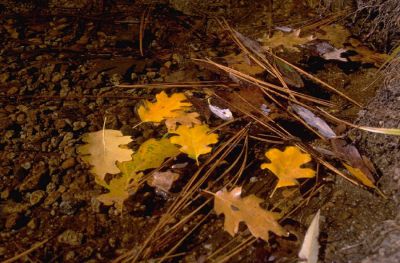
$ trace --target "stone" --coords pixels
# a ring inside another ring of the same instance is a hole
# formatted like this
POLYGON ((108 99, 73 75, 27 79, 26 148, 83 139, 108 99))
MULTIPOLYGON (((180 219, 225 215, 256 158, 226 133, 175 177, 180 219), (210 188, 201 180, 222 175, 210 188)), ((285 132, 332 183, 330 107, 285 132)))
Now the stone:
POLYGON ((65 231, 57 237, 57 241, 60 243, 61 243, 73 246, 77 246, 82 244, 83 242, 84 235, 82 233, 71 230, 67 230, 65 231))

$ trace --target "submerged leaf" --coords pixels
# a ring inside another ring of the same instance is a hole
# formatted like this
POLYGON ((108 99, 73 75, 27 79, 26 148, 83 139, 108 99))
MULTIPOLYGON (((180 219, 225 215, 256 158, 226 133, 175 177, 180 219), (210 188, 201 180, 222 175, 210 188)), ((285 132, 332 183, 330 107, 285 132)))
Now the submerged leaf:
POLYGON ((337 48, 342 48, 344 44, 350 36, 351 35, 349 31, 344 27, 340 25, 327 25, 320 27, 325 33, 326 34, 317 33, 317 38, 322 40, 326 40, 330 42, 331 44, 337 48))
POLYGON ((243 53, 237 55, 233 54, 224 57, 224 58, 227 62, 229 67, 230 67, 243 73, 253 76, 264 72, 265 70, 261 67, 253 62, 243 53))
POLYGON ((195 125, 194 127, 180 126, 174 133, 179 136, 174 136, 170 138, 171 143, 177 144, 181 146, 180 151, 187 154, 190 158, 194 159, 198 162, 198 157, 202 154, 210 153, 212 148, 207 145, 218 143, 218 135, 213 133, 209 134, 210 128, 206 125, 195 125))
POLYGON ((240 222, 244 222, 253 236, 260 238, 268 242, 269 236, 269 230, 279 236, 284 236, 288 233, 281 227, 277 221, 279 218, 279 214, 264 210, 259 206, 264 200, 253 195, 241 198, 241 187, 237 187, 230 192, 224 191, 224 190, 216 192, 214 202, 214 209, 218 215, 222 213, 225 215, 224 229, 233 237, 238 231, 240 222))
POLYGON ((171 188, 172 184, 179 178, 179 174, 171 171, 167 171, 163 172, 156 172, 152 173, 152 177, 148 180, 149 185, 156 188, 158 190, 160 190, 164 192, 168 192, 171 188))
POLYGON ((279 180, 277 185, 275 189, 282 187, 289 186, 297 185, 298 183, 296 179, 301 178, 311 178, 315 176, 315 171, 309 168, 301 168, 300 166, 307 163, 312 160, 310 154, 302 153, 297 147, 289 146, 283 152, 277 149, 271 149, 264 154, 272 163, 264 163, 261 165, 261 169, 268 169, 272 172, 277 176, 279 180))
POLYGON ((186 96, 182 93, 178 93, 172 94, 170 98, 164 91, 163 91, 156 95, 157 101, 153 103, 146 100, 143 103, 137 110, 139 116, 142 122, 153 122, 158 123, 168 118, 173 118, 181 115, 181 112, 192 105, 190 102, 183 102, 187 100, 186 96))
POLYGON ((116 161, 120 162, 130 160, 133 151, 130 149, 122 148, 119 146, 129 144, 132 140, 129 136, 123 136, 119 130, 112 130, 107 129, 85 134, 82 140, 88 144, 78 147, 78 153, 82 155, 81 159, 93 166, 90 171, 95 174, 100 181, 102 181, 107 173, 116 174, 120 172, 116 165, 116 161))

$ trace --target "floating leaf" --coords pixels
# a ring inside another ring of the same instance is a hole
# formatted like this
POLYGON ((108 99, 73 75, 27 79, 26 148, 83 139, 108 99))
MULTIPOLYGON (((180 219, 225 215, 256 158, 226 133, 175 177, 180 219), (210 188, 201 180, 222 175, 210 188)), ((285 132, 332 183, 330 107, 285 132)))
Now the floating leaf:
POLYGON ((229 108, 224 109, 217 106, 211 104, 210 100, 208 100, 208 105, 211 112, 219 118, 226 121, 233 120, 233 115, 229 108))
POLYGON ((295 52, 300 52, 300 50, 296 47, 302 45, 314 40, 314 37, 311 35, 303 37, 300 37, 300 30, 296 30, 290 33, 284 33, 280 31, 275 32, 271 38, 267 38, 261 39, 261 40, 266 47, 272 49, 282 46, 286 48, 287 50, 295 52))
POLYGON ((344 27, 340 25, 327 25, 320 27, 325 33, 326 34, 317 33, 317 38, 322 40, 326 40, 330 42, 331 44, 337 48, 342 48, 346 42, 347 40, 351 35, 349 31, 344 27))
POLYGON ((198 118, 200 115, 196 112, 189 112, 191 113, 184 112, 180 112, 180 115, 179 115, 175 117, 166 119, 165 124, 168 130, 168 132, 172 132, 176 130, 177 126, 177 124, 180 124, 186 126, 191 127, 196 124, 201 124, 201 122, 198 118))
POLYGON ((349 49, 354 51, 358 54, 353 56, 349 56, 350 61, 357 61, 359 62, 372 64, 378 67, 382 65, 389 59, 390 59, 390 56, 386 54, 376 52, 363 45, 362 44, 361 42, 355 39, 351 39, 350 42, 353 47, 354 48, 349 48, 349 49))
POLYGON ((225 215, 224 229, 233 237, 238 231, 240 221, 241 222, 245 222, 248 227, 251 234, 257 238, 260 238, 268 242, 269 236, 269 230, 277 235, 284 236, 288 233, 278 224, 277 219, 279 219, 279 214, 262 209, 259 204, 263 202, 263 200, 253 195, 241 198, 241 187, 236 187, 231 192, 223 191, 225 190, 219 191, 215 194, 214 205, 214 209, 218 215, 222 213, 225 215))
POLYGON ((301 168, 300 166, 307 163, 312 160, 310 154, 302 153, 297 147, 289 146, 283 152, 277 149, 271 149, 264 154, 272 163, 264 163, 261 165, 261 169, 268 169, 274 173, 279 179, 278 183, 275 189, 282 187, 289 186, 297 185, 298 183, 296 179, 301 178, 311 178, 315 176, 315 171, 309 168, 301 168))
POLYGON ((90 171, 95 174, 100 181, 102 181, 107 173, 116 174, 120 172, 116 165, 116 161, 123 162, 131 159, 131 156, 133 152, 131 149, 122 148, 119 146, 129 144, 133 140, 128 136, 123 136, 119 130, 113 130, 107 129, 85 134, 82 140, 88 144, 78 147, 78 153, 82 155, 81 159, 93 166, 90 171))
POLYGON ((193 105, 189 102, 183 102, 187 100, 186 96, 182 93, 178 93, 172 94, 170 98, 164 91, 163 91, 156 95, 156 99, 157 101, 153 103, 146 100, 143 103, 137 110, 139 116, 142 122, 153 122, 158 123, 168 118, 172 118, 177 117, 182 114, 180 112, 193 105))
POLYGON ((323 54, 322 57, 327 60, 336 60, 346 62, 348 61, 347 58, 341 56, 341 55, 349 50, 342 48, 338 49, 334 48, 335 49, 331 51, 323 54))
POLYGON ((355 168, 351 166, 346 164, 347 163, 343 163, 343 164, 349 172, 366 186, 372 188, 376 188, 376 187, 373 182, 373 181, 370 180, 359 168, 355 168))
POLYGON ((179 136, 174 136, 170 138, 171 143, 177 144, 181 146, 180 151, 187 154, 190 158, 195 159, 198 164, 198 157, 202 154, 210 153, 212 148, 207 145, 218 143, 218 135, 213 133, 209 134, 208 133, 210 130, 207 125, 195 125, 194 127, 180 126, 174 133, 179 136))
POLYGON ((138 172, 143 171, 149 169, 157 168, 162 165, 165 159, 175 156, 179 154, 179 149, 175 145, 170 142, 170 140, 165 138, 158 140, 151 138, 143 143, 139 148, 137 152, 132 155, 132 160, 123 162, 118 162, 117 165, 123 174, 129 176, 138 172))
POLYGON ((319 233, 320 210, 319 209, 317 213, 314 217, 307 231, 300 251, 298 255, 300 259, 303 259, 302 263, 304 262, 307 263, 316 263, 318 262, 318 258, 319 250, 320 246, 318 241, 319 233))

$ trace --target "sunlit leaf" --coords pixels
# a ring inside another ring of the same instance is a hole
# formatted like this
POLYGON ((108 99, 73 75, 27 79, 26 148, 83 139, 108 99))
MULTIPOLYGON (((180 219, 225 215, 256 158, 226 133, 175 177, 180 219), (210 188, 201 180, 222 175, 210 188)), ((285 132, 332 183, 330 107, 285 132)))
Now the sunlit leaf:
POLYGON ((170 138, 171 143, 177 144, 181 146, 180 151, 187 154, 190 158, 194 159, 198 162, 198 157, 203 154, 210 153, 212 148, 207 145, 214 144, 218 142, 218 135, 213 133, 209 134, 210 130, 207 125, 195 125, 194 127, 180 126, 174 133, 178 135, 170 138))
POLYGON ((315 171, 309 168, 301 168, 300 166, 307 163, 311 160, 311 156, 306 153, 302 153, 297 147, 289 146, 283 152, 277 149, 271 149, 265 153, 265 156, 272 162, 268 163, 264 163, 261 165, 261 169, 267 169, 274 173, 278 178, 278 183, 276 189, 281 187, 297 185, 298 181, 295 179, 302 178, 311 178, 315 176, 315 171))
POLYGON ((120 162, 130 160, 133 152, 131 149, 123 148, 119 146, 125 145, 131 142, 133 140, 128 136, 123 136, 121 132, 117 130, 112 130, 106 129, 95 132, 88 133, 84 135, 83 140, 86 144, 78 148, 78 152, 81 156, 82 160, 92 165, 93 166, 90 171, 96 175, 99 180, 104 180, 104 178, 107 173, 116 174, 120 172, 116 165, 116 161, 120 162))

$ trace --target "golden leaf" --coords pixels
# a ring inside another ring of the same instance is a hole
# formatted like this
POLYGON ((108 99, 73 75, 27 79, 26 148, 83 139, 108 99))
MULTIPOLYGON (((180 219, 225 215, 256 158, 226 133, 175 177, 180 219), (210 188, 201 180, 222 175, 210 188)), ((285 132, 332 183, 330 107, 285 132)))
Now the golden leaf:
POLYGON ((207 145, 218 143, 218 135, 213 133, 209 134, 208 133, 210 130, 207 125, 195 125, 194 127, 180 126, 174 133, 179 136, 174 136, 170 138, 171 143, 177 144, 181 146, 180 151, 187 154, 190 158, 195 159, 198 165, 198 157, 202 154, 210 153, 212 148, 207 145))
POLYGON ((166 119, 165 124, 168 130, 168 132, 172 132, 176 130, 177 126, 178 123, 185 126, 191 127, 196 124, 201 124, 201 120, 197 119, 200 115, 196 112, 187 113, 185 112, 180 112, 180 115, 179 115, 175 117, 166 119))
POLYGON ((263 73, 265 70, 258 65, 253 62, 243 53, 237 55, 233 54, 228 55, 223 58, 227 61, 227 62, 229 66, 230 67, 241 72, 248 74, 253 76, 260 73, 263 73))
POLYGON ((378 67, 384 64, 390 57, 389 55, 382 53, 375 52, 367 47, 365 46, 359 46, 357 47, 349 49, 352 50, 358 53, 358 54, 353 56, 349 56, 350 61, 357 61, 359 62, 372 64, 377 67, 378 67))
POLYGON ((366 186, 372 188, 376 188, 376 187, 373 183, 359 168, 355 168, 351 166, 346 164, 347 163, 343 163, 343 164, 349 172, 366 186))
POLYGON ((130 160, 133 152, 131 149, 122 148, 119 146, 129 144, 133 140, 128 136, 123 136, 119 130, 114 130, 107 129, 85 134, 82 140, 88 144, 78 147, 78 153, 82 155, 82 160, 92 165, 93 166, 90 171, 95 174, 100 181, 103 181, 105 176, 107 173, 116 174, 120 172, 116 165, 116 161, 120 162, 130 160))
MULTIPOLYGON (((175 156, 179 154, 179 149, 175 145, 170 142, 170 140, 165 138, 158 140, 151 138, 143 143, 139 148, 137 152, 132 155, 132 159, 130 161, 120 162, 117 163, 118 168, 120 169, 123 175, 130 176, 137 173, 137 172, 142 171, 149 169, 157 168, 162 165, 165 159, 175 156)), ((136 178, 135 181, 139 181, 136 178)))
POLYGON ((325 33, 326 34, 317 33, 317 38, 322 40, 326 40, 331 43, 334 47, 339 48, 343 48, 347 40, 351 35, 349 31, 344 27, 340 25, 327 25, 320 27, 325 33))
POLYGON ((224 228, 232 237, 238 232, 239 224, 241 222, 245 222, 251 234, 257 238, 260 238, 268 242, 269 236, 269 230, 277 235, 284 236, 288 233, 278 224, 277 219, 279 219, 279 214, 262 209, 259 204, 263 202, 262 199, 255 196, 254 194, 241 199, 241 187, 236 187, 231 192, 223 191, 225 190, 219 191, 215 194, 214 205, 214 209, 218 215, 222 213, 225 215, 224 228))
POLYGON ((278 178, 278 183, 275 189, 282 187, 289 186, 297 185, 298 183, 296 179, 299 178, 311 178, 315 176, 315 171, 309 168, 301 168, 300 166, 312 160, 309 154, 303 153, 297 147, 289 146, 283 152, 277 149, 271 149, 264 154, 272 163, 264 163, 261 165, 261 169, 268 169, 274 173, 278 178))
POLYGON ((295 46, 303 45, 309 42, 314 40, 314 37, 311 35, 303 37, 300 37, 300 30, 296 30, 290 33, 284 33, 280 31, 275 32, 271 38, 265 38, 261 40, 264 45, 268 48, 273 49, 278 47, 281 46, 285 47, 287 50, 295 52, 300 52, 300 50, 295 46))
POLYGON ((139 116, 142 122, 153 122, 158 123, 168 118, 173 118, 178 116, 181 114, 180 111, 185 110, 186 107, 190 107, 192 104, 189 102, 183 102, 187 99, 183 93, 178 93, 172 94, 170 98, 164 91, 163 91, 156 95, 156 99, 157 101, 153 103, 146 100, 143 103, 137 110, 139 116))

